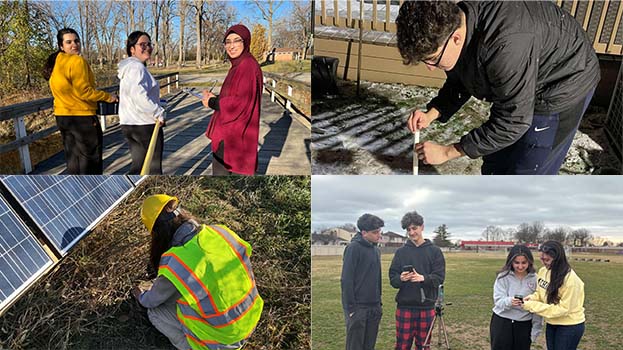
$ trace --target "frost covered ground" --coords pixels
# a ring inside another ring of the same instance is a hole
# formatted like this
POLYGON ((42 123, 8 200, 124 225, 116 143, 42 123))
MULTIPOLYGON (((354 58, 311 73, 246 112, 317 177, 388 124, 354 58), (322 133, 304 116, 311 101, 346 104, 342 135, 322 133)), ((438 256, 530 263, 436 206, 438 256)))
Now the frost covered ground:
MULTIPOLYGON (((436 95, 438 89, 404 85, 362 82, 360 97, 356 97, 356 88, 354 82, 338 81, 339 94, 322 98, 314 98, 312 106, 312 174, 412 174, 412 161, 413 137, 406 127, 406 119, 412 109, 425 107, 426 103, 436 95)), ((590 106, 559 174, 619 174, 621 167, 618 160, 611 150, 603 129, 607 111, 590 106)), ((421 131, 420 140, 448 144, 458 141, 462 135, 483 123, 488 117, 490 104, 471 98, 447 124, 435 123, 421 131)), ((438 166, 419 165, 419 174, 480 174, 481 160, 463 157, 438 166)))

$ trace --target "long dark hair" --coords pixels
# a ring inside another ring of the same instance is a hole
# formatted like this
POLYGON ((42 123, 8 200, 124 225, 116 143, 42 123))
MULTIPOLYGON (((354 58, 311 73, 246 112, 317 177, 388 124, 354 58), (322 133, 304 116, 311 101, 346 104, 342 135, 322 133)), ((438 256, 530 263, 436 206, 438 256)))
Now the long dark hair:
POLYGON ((195 218, 184 210, 180 209, 180 213, 174 218, 170 220, 160 220, 163 216, 168 214, 177 207, 176 201, 171 201, 164 208, 156 220, 152 229, 151 240, 150 263, 151 272, 157 272, 160 264, 161 256, 172 247, 171 243, 176 230, 185 222, 195 218))
POLYGON ((63 51, 61 50, 63 41, 63 36, 66 34, 75 34, 79 40, 79 35, 74 29, 70 28, 63 28, 58 31, 56 36, 57 38, 57 44, 58 48, 57 51, 50 55, 47 59, 45 64, 43 68, 43 75, 46 80, 49 80, 51 76, 55 63, 58 54, 63 51))
POLYGON ((129 58, 130 57, 132 56, 131 52, 131 48, 136 45, 140 37, 144 35, 148 37, 151 42, 151 38, 150 35, 145 32, 141 31, 134 31, 129 35, 127 40, 126 43, 126 52, 129 58))
POLYGON ((564 248, 560 242, 556 241, 547 241, 540 246, 539 251, 546 254, 552 258, 552 262, 550 266, 550 281, 546 291, 548 304, 558 304, 560 300, 559 290, 563 283, 566 276, 571 270, 571 268, 567 260, 564 248))
POLYGON ((524 245, 514 245, 510 250, 505 263, 501 270, 496 273, 499 275, 497 278, 501 278, 506 276, 511 272, 509 271, 514 271, 512 263, 516 257, 520 256, 524 256, 528 261, 528 266, 527 273, 534 273, 535 269, 533 265, 534 263, 534 259, 532 254, 529 248, 524 245))

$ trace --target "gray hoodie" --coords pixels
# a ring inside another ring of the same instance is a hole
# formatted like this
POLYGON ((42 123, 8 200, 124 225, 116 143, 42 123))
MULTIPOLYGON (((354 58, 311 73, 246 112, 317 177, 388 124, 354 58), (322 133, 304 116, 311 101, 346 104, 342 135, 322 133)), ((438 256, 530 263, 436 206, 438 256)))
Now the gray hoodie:
POLYGON ((521 306, 512 306, 512 300, 515 295, 527 296, 533 293, 536 289, 536 273, 530 273, 522 279, 517 278, 512 270, 509 273, 503 272, 497 275, 494 285, 494 291, 493 295, 494 303, 493 312, 500 317, 517 321, 525 321, 532 320, 532 328, 531 337, 533 342, 538 337, 541 332, 543 322, 541 317, 526 311, 521 306))

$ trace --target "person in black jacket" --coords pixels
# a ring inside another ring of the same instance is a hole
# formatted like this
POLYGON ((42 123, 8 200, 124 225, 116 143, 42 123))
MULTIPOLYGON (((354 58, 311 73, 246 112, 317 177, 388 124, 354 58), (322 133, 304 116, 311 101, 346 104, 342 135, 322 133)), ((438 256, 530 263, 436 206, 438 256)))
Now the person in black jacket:
POLYGON ((399 289, 395 299, 397 303, 396 318, 396 350, 410 350, 415 338, 416 350, 424 349, 424 342, 435 314, 434 308, 438 293, 438 286, 444 282, 445 276, 445 260, 441 250, 427 239, 423 239, 424 222, 422 216, 415 211, 404 214, 401 222, 402 229, 406 229, 408 236, 407 242, 397 250, 390 265, 389 278, 392 286, 399 289))
POLYGON ((424 142, 416 145, 417 156, 426 164, 439 164, 464 155, 474 158, 483 157, 482 174, 557 174, 561 166, 600 78, 599 63, 589 38, 577 21, 567 12, 550 1, 407 1, 401 6, 397 20, 397 45, 405 64, 423 63, 431 70, 438 68, 446 71, 447 79, 437 96, 426 105, 427 111, 413 111, 407 122, 410 131, 426 128, 434 119, 444 123, 472 96, 492 102, 489 119, 485 123, 462 136, 459 142, 451 145, 439 145, 433 142, 424 142))
POLYGON ((369 214, 364 214, 357 220, 357 226, 360 231, 352 239, 350 244, 345 248, 341 278, 342 302, 347 330, 346 343, 346 350, 374 350, 380 321, 382 316, 381 299, 381 274, 380 251, 376 246, 380 238, 384 221, 375 215, 369 214))

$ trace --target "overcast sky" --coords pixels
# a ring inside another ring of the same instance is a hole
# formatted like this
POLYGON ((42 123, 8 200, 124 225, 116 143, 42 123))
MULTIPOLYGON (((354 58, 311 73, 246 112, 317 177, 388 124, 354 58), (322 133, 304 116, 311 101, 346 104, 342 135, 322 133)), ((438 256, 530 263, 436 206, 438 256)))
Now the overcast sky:
POLYGON ((408 211, 417 210, 425 219, 425 238, 433 238, 432 232, 441 224, 447 225, 451 240, 477 240, 488 225, 495 225, 505 228, 514 228, 524 222, 542 221, 548 229, 564 225, 573 229, 586 228, 595 236, 606 238, 616 242, 623 241, 623 176, 396 176, 322 176, 312 176, 312 229, 328 228, 347 223, 355 223, 359 216, 367 212, 374 214, 384 219, 385 223, 384 231, 391 231, 404 235, 399 223, 402 215, 408 211))

